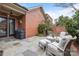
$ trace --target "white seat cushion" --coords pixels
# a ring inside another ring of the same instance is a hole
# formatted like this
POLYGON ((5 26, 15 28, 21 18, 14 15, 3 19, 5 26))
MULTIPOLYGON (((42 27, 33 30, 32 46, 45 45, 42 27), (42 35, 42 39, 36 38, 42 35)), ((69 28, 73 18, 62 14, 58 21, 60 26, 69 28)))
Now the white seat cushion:
POLYGON ((44 40, 40 40, 39 43, 45 46, 47 45, 45 44, 51 43, 51 41, 46 39, 42 39, 44 40))
POLYGON ((46 39, 50 39, 49 40, 54 38, 51 36, 47 36, 46 39))
POLYGON ((51 42, 55 41, 54 37, 50 36, 47 36, 46 39, 51 41, 51 42))

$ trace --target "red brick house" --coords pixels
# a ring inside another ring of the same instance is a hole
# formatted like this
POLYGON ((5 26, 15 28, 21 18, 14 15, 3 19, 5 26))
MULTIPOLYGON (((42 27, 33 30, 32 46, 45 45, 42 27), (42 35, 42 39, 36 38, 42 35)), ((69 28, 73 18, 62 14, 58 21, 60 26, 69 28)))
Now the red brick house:
POLYGON ((0 37, 5 37, 3 36, 8 37, 6 36, 10 37, 8 36, 14 36, 15 34, 15 30, 19 29, 17 28, 22 28, 24 30, 25 38, 28 37, 33 36, 37 34, 37 28, 40 23, 44 20, 45 20, 43 8, 42 10, 42 7, 39 7, 32 9, 29 10, 25 8, 24 7, 19 5, 15 3, 0 3, 0 37))

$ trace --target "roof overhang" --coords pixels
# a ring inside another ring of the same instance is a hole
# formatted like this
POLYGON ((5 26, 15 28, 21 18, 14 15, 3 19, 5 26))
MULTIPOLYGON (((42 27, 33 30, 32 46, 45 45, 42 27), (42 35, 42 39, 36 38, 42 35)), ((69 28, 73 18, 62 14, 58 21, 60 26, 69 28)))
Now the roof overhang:
POLYGON ((26 9, 21 7, 20 5, 13 3, 0 3, 0 12, 3 12, 9 14, 11 11, 13 15, 16 16, 25 15, 27 10, 26 9))

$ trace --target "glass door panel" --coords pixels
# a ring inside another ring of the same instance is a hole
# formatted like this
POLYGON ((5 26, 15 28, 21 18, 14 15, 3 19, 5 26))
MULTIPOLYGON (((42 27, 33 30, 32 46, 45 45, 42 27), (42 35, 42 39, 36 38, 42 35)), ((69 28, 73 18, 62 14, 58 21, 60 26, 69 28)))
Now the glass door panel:
POLYGON ((14 19, 10 19, 9 22, 9 35, 13 35, 15 30, 15 20, 14 19))
POLYGON ((0 36, 6 36, 7 30, 7 23, 6 18, 0 17, 0 36))

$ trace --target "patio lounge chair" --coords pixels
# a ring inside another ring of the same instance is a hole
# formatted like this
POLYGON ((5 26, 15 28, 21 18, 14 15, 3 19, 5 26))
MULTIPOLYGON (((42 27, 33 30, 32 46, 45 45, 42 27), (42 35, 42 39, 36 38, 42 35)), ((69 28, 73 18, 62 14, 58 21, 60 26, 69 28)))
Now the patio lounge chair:
POLYGON ((46 48, 46 55, 50 55, 59 56, 65 56, 63 55, 68 56, 70 55, 70 47, 73 40, 74 39, 76 38, 72 38, 69 34, 68 36, 65 36, 62 38, 61 39, 59 42, 60 43, 54 42, 52 43, 47 45, 46 48))
POLYGON ((39 43, 39 47, 43 49, 44 51, 45 49, 47 44, 49 44, 55 41, 58 42, 59 38, 65 36, 66 32, 61 32, 59 37, 54 36, 56 37, 52 37, 51 33, 50 35, 45 38, 47 39, 40 40, 39 43))
POLYGON ((51 36, 47 36, 46 39, 43 39, 39 41, 39 47, 43 49, 44 51, 45 49, 47 44, 54 42, 54 38, 51 36))

